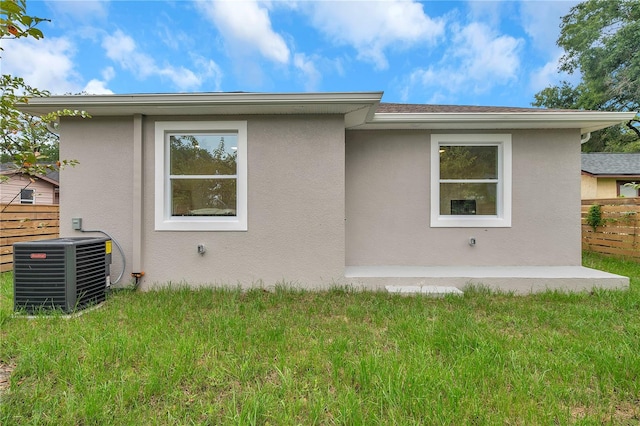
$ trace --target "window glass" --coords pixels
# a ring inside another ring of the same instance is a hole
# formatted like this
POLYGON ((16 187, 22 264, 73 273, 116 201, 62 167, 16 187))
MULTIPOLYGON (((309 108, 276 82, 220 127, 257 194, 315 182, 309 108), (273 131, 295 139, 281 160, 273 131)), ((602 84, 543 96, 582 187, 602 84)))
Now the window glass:
POLYGON ((34 190, 32 189, 21 189, 20 197, 21 199, 21 204, 33 204, 34 202, 34 190))
POLYGON ((171 183, 172 205, 172 216, 235 216, 237 199, 236 184, 236 179, 172 179, 171 183))
POLYGON ((497 179, 498 175, 498 146, 450 146, 442 145, 439 150, 440 156, 440 179, 497 179))
POLYGON ((237 163, 238 135, 231 133, 209 133, 197 134, 182 133, 169 135, 171 215, 176 216, 236 216, 237 188, 237 163))
POLYGON ((498 157, 498 146, 450 145, 440 145, 438 152, 440 159, 440 215, 497 215, 498 157))
POLYGON ((234 175, 238 172, 236 168, 237 154, 237 134, 179 134, 169 136, 170 146, 170 174, 175 175, 234 175))
POLYGON ((440 215, 497 215, 497 182, 495 183, 440 183, 440 215))

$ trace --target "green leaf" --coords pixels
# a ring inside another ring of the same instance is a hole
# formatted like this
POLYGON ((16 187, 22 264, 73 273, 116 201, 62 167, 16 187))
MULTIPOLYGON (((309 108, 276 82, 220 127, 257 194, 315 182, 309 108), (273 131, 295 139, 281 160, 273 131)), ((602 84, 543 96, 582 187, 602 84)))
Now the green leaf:
POLYGON ((19 4, 12 1, 4 0, 5 1, 0 1, 0 13, 4 15, 13 14, 20 14, 25 12, 25 9, 19 4))
POLYGON ((31 28, 27 30, 27 32, 28 34, 36 39, 40 39, 44 38, 44 35, 41 30, 40 30, 36 28, 31 28))
POLYGON ((23 15, 20 20, 21 20, 22 23, 27 26, 31 26, 32 22, 33 22, 33 18, 27 15, 23 15))

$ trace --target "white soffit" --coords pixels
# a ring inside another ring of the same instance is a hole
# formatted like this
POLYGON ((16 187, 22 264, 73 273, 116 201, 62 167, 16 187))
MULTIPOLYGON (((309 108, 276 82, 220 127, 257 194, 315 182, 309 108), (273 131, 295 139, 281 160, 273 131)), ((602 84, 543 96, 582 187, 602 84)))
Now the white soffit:
POLYGON ((458 130, 507 129, 580 129, 582 133, 590 132, 631 120, 637 112, 572 111, 537 111, 535 112, 501 112, 429 113, 376 113, 372 119, 362 124, 350 127, 354 130, 412 129, 454 129, 458 130))
POLYGON ((317 114, 338 114, 347 116, 347 126, 356 125, 372 118, 376 107, 380 102, 383 92, 339 92, 337 93, 199 93, 177 94, 102 95, 53 96, 42 98, 31 98, 27 104, 21 104, 20 110, 34 115, 43 114, 62 109, 79 110, 85 111, 92 116, 127 116, 135 114, 154 116, 222 115, 317 114))

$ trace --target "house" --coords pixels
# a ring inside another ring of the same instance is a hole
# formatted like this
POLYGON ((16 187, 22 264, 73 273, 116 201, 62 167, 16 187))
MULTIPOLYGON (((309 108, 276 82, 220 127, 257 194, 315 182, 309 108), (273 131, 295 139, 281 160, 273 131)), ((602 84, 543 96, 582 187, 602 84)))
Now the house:
POLYGON ((16 170, 12 164, 0 164, 0 174, 9 179, 0 183, 0 204, 59 204, 59 175, 58 171, 52 171, 42 176, 32 178, 16 170))
POLYGON ((580 188, 579 178, 581 135, 631 119, 634 113, 398 104, 381 103, 382 92, 345 92, 337 93, 214 93, 60 96, 33 99, 21 109, 35 115, 61 109, 86 110, 93 118, 61 117, 60 130, 60 157, 79 160, 79 165, 60 174, 66 192, 61 204, 61 236, 81 236, 72 226, 72 218, 80 218, 85 229, 108 231, 124 249, 127 274, 144 275, 140 283, 142 290, 167 284, 269 286, 279 283, 309 288, 326 288, 337 285, 396 290, 402 286, 463 286, 472 283, 524 293, 548 288, 581 289, 595 286, 625 288, 629 279, 581 267, 580 188))
POLYGON ((581 193, 583 199, 597 199, 623 197, 636 197, 640 196, 640 190, 625 184, 632 183, 640 183, 640 153, 582 153, 581 193))

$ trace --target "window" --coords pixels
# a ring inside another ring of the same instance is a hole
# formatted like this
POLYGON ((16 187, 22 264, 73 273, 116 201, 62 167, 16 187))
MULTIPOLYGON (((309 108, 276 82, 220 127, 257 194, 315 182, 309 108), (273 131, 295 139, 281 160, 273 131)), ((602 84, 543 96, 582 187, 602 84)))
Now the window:
POLYGON ((155 129, 156 169, 155 230, 235 231, 247 230, 247 126, 245 121, 231 121, 227 122, 156 122, 155 129))
POLYGON ((34 190, 32 189, 21 189, 20 196, 20 200, 21 204, 34 204, 35 202, 34 190))
POLYGON ((511 136, 507 134, 432 134, 431 139, 431 227, 511 227, 511 136))
POLYGON ((636 197, 640 196, 640 189, 633 185, 639 182, 629 181, 617 181, 618 193, 618 197, 636 197))

